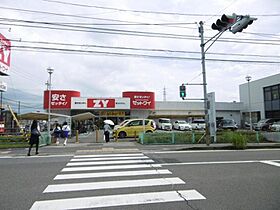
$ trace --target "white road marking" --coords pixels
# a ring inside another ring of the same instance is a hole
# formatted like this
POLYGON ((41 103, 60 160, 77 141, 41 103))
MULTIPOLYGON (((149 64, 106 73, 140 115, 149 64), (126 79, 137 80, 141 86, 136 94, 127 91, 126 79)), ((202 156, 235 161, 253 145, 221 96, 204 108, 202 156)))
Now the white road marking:
POLYGON ((194 200, 201 200, 206 199, 205 197, 195 190, 182 190, 177 192, 175 191, 152 192, 146 193, 124 194, 118 195, 111 195, 91 197, 72 198, 64 199, 51 200, 41 201, 36 201, 32 206, 30 210, 37 210, 41 209, 48 210, 58 209, 62 210, 67 209, 79 209, 98 208, 111 207, 115 206, 136 205, 145 204, 160 203, 180 201, 185 201, 185 199, 189 201, 194 200))
MULTIPOLYGON (((210 161, 194 162, 189 162, 173 163, 161 163, 162 166, 170 166, 175 165, 173 166, 188 165, 203 165, 220 164, 234 164, 251 163, 257 163, 267 161, 269 160, 245 160, 246 161, 210 161)), ((270 160, 271 161, 280 161, 280 160, 270 160)))
POLYGON ((161 169, 157 170, 147 170, 129 171, 125 171, 107 172, 87 173, 73 174, 66 174, 58 175, 53 179, 55 180, 74 179, 93 178, 110 177, 129 176, 148 175, 154 175, 171 174, 173 173, 166 169, 161 169))
POLYGON ((123 169, 141 168, 154 168, 163 167, 159 164, 137 164, 135 165, 117 165, 101 166, 97 166, 79 167, 70 167, 62 169, 62 172, 77 171, 89 171, 94 170, 92 171, 99 170, 106 170, 123 169))
MULTIPOLYGON (((172 151, 168 150, 164 151, 158 151, 156 150, 152 151, 146 150, 148 151, 141 151, 145 154, 161 154, 184 153, 210 153, 227 152, 250 152, 267 151, 279 151, 280 149, 278 148, 271 148, 267 149, 255 149, 237 150, 204 150, 182 150, 178 151, 174 150, 172 151)), ((183 144, 182 147, 184 146, 183 144)))
POLYGON ((105 165, 122 164, 127 164, 144 163, 153 163, 154 161, 150 159, 146 160, 145 159, 143 160, 139 159, 141 160, 128 160, 112 161, 102 161, 86 162, 74 162, 74 163, 72 162, 67 164, 66 166, 79 166, 96 165, 105 165))
POLYGON ((106 160, 123 160, 138 159, 147 159, 150 157, 144 156, 130 156, 126 157, 111 157, 95 158, 75 158, 70 160, 71 162, 86 161, 99 161, 103 160, 101 161, 106 160))
POLYGON ((92 155, 75 155, 74 158, 85 158, 83 157, 88 158, 103 157, 115 157, 130 156, 145 156, 141 153, 128 153, 126 154, 108 154, 92 155))
POLYGON ((0 152, 2 154, 8 154, 12 152, 10 151, 4 151, 0 152))
POLYGON ((275 162, 271 161, 261 161, 259 162, 263 163, 275 166, 280 167, 280 163, 275 162))
POLYGON ((179 178, 175 177, 176 178, 169 178, 147 179, 128 180, 114 181, 96 182, 78 183, 64 184, 48 185, 46 189, 42 192, 44 193, 61 192, 76 191, 93 190, 106 189, 127 188, 135 187, 156 186, 168 185, 181 184, 185 184, 185 182, 179 178))

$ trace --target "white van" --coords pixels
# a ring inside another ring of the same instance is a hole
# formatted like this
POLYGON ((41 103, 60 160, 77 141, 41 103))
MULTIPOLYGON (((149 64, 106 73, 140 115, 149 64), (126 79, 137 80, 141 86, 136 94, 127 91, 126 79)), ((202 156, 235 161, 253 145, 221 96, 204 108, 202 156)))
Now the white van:
POLYGON ((166 118, 159 118, 158 123, 158 128, 164 130, 172 130, 172 124, 170 119, 166 118))

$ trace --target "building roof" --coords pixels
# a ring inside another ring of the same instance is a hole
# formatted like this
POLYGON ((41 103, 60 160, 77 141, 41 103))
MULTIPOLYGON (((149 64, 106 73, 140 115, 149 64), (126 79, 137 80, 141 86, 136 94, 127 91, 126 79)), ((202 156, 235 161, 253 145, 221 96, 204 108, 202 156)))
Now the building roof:
MULTIPOLYGON (((36 112, 29 112, 24 114, 18 115, 18 118, 21 120, 48 120, 48 113, 36 112)), ((89 112, 84 112, 86 113, 83 113, 71 116, 67 115, 52 113, 50 113, 50 117, 53 118, 63 117, 64 118, 72 118, 74 120, 85 120, 92 119, 96 116, 95 115, 89 112)))

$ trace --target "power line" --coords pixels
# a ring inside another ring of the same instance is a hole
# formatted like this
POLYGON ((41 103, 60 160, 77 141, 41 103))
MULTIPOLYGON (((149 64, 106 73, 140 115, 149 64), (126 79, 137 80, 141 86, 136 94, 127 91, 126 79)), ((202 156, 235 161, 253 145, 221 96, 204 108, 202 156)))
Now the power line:
POLYGON ((127 21, 112 19, 100 18, 90 17, 78 15, 67 14, 61 13, 48 12, 35 10, 21 9, 17 8, 7 7, 0 6, 0 9, 16 11, 31 13, 43 14, 50 15, 65 17, 70 17, 84 19, 100 20, 105 21, 119 22, 128 23, 132 23, 128 21, 127 21))
MULTIPOLYGON (((108 10, 112 10, 121 12, 125 12, 142 13, 152 14, 169 15, 188 16, 194 16, 198 17, 203 16, 219 16, 221 15, 213 14, 204 14, 186 13, 170 12, 154 11, 136 10, 129 9, 125 9, 110 7, 99 6, 86 4, 80 4, 76 3, 59 1, 55 0, 42 0, 48 2, 61 4, 75 6, 81 7, 94 8, 108 10)), ((264 14, 260 15, 253 15, 256 16, 261 16, 265 17, 274 16, 280 16, 280 14, 264 14)))
MULTIPOLYGON (((120 35, 137 36, 151 37, 162 38, 183 39, 198 40, 198 37, 191 35, 174 34, 166 33, 147 32, 141 31, 126 30, 107 28, 86 27, 82 26, 76 26, 60 25, 67 28, 63 28, 44 26, 38 26, 22 24, 18 24, 2 23, 4 25, 15 26, 28 27, 35 28, 50 29, 68 31, 84 32, 97 33, 120 35), (81 29, 76 29, 78 28, 83 28, 81 29), (83 30, 85 29, 90 29, 88 30, 83 30)), ((222 38, 216 41, 223 42, 233 42, 238 43, 257 44, 276 45, 280 45, 279 40, 274 40, 252 39, 242 39, 226 38, 222 38)), ((48 22, 36 22, 38 23, 50 25, 49 24, 48 22)), ((37 23, 34 21, 28 21, 30 22, 37 23)))
MULTIPOLYGON (((199 58, 184 57, 174 56, 167 56, 153 55, 141 54, 121 53, 112 52, 104 51, 83 50, 73 49, 58 48, 44 47, 39 47, 21 46, 12 46, 12 48, 32 49, 46 50, 49 51, 56 51, 73 52, 88 53, 107 56, 112 56, 131 57, 138 57, 147 58, 162 59, 166 59, 185 60, 202 60, 199 58)), ((279 64, 280 62, 280 61, 271 61, 251 60, 242 60, 224 59, 205 59, 208 61, 217 61, 228 62, 243 63, 270 64, 279 64)))
MULTIPOLYGON (((201 52, 190 51, 180 50, 165 49, 147 48, 135 48, 131 47, 113 46, 96 45, 92 44, 81 44, 67 43, 55 42, 35 41, 16 40, 10 39, 10 41, 14 42, 25 43, 34 44, 53 45, 71 46, 78 47, 86 47, 91 48, 91 47, 95 48, 112 49, 125 50, 144 51, 156 52, 173 53, 180 53, 197 54, 201 54, 201 52)), ((223 53, 211 52, 213 53, 208 53, 206 54, 215 55, 223 55, 238 56, 255 57, 259 57, 276 58, 280 58, 280 56, 274 55, 269 55, 251 54, 231 53, 223 53)))
POLYGON ((0 18, 0 20, 12 22, 23 22, 27 23, 46 24, 50 25, 67 26, 71 26, 76 27, 82 25, 92 26, 95 25, 100 25, 123 26, 160 26, 179 25, 193 25, 197 23, 195 22, 175 22, 157 23, 100 23, 76 22, 42 22, 31 20, 33 21, 28 20, 24 20, 7 18, 0 18))
MULTIPOLYGON (((147 32, 137 31, 132 31, 115 29, 101 28, 88 28, 91 30, 85 30, 73 28, 64 28, 39 26, 28 25, 18 24, 5 23, 1 23, 2 25, 17 26, 34 28, 49 29, 59 30, 68 31, 96 33, 108 34, 121 35, 138 36, 149 37, 164 38, 183 39, 194 39, 189 36, 185 35, 172 34, 164 33, 147 32)), ((67 27, 71 27, 69 26, 64 26, 67 27)))

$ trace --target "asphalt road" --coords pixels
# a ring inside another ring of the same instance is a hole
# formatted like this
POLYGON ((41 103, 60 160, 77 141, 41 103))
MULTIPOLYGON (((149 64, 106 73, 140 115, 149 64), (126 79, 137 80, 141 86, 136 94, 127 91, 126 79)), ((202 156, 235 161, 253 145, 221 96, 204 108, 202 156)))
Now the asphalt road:
POLYGON ((53 153, 58 149, 52 147, 41 149, 40 156, 24 157, 26 151, 18 150, 16 155, 7 155, 0 157, 0 209, 9 210, 40 209, 84 209, 158 209, 163 210, 178 209, 237 210, 235 209, 274 210, 279 209, 280 203, 279 197, 280 189, 280 150, 212 151, 172 151, 138 150, 133 147, 123 151, 120 145, 111 150, 115 146, 99 145, 98 151, 87 147, 71 147, 67 150, 62 150, 58 155, 53 153), (90 157, 84 155, 95 155, 90 157))

